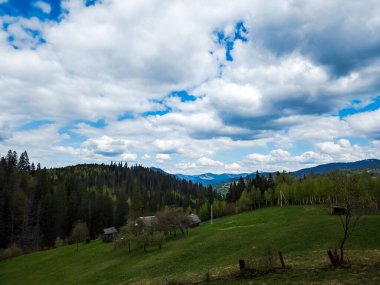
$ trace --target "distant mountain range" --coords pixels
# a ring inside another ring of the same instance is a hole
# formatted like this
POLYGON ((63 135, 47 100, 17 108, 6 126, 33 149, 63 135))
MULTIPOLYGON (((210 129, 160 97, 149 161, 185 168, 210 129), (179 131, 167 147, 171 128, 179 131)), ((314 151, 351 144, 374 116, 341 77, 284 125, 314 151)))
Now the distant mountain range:
POLYGON ((230 174, 226 173, 221 174, 205 173, 206 174, 194 175, 175 174, 175 176, 181 179, 189 180, 195 183, 201 183, 206 186, 210 185, 214 185, 222 183, 226 183, 232 181, 238 180, 241 177, 245 177, 248 175, 252 175, 248 173, 230 174))
MULTIPOLYGON (((380 159, 368 159, 359 161, 344 163, 332 163, 320 165, 314 167, 302 169, 291 173, 297 177, 301 177, 305 175, 314 174, 321 174, 329 172, 335 170, 357 170, 375 168, 380 168, 380 159)), ((189 180, 195 183, 201 183, 206 186, 211 185, 215 185, 225 183, 229 183, 238 180, 241 176, 244 177, 248 176, 253 179, 256 175, 256 171, 251 173, 246 173, 232 174, 226 173, 220 174, 206 173, 198 175, 173 174, 177 177, 181 179, 189 180)), ((153 167, 151 169, 158 172, 165 173, 162 169, 153 167)), ((258 171, 262 174, 269 174, 267 173, 258 171)))
POLYGON ((332 163, 320 165, 314 167, 302 169, 294 172, 292 172, 294 176, 301 177, 304 175, 313 174, 321 174, 335 170, 356 170, 372 168, 380 168, 380 160, 376 159, 365 159, 367 160, 355 161, 357 162, 339 163, 332 163))

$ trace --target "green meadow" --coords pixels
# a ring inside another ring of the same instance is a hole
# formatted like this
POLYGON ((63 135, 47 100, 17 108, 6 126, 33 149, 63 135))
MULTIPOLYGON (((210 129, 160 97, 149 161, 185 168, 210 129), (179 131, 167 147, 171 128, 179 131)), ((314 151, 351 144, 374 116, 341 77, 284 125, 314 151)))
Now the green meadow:
POLYGON ((133 248, 130 254, 127 248, 115 248, 112 243, 103 243, 97 240, 90 243, 80 245, 78 253, 75 245, 65 246, 58 248, 29 254, 0 262, 0 284, 133 284, 190 283, 204 279, 207 273, 211 278, 211 284, 368 284, 380 284, 380 215, 376 214, 362 216, 358 228, 346 244, 348 262, 348 267, 336 269, 330 266, 326 250, 335 248, 342 233, 339 217, 329 215, 329 208, 312 206, 292 206, 261 209, 215 220, 212 226, 208 221, 199 227, 190 230, 188 236, 180 234, 168 240, 160 250, 151 246, 145 254, 141 248, 133 248), (263 255, 268 249, 281 250, 284 256, 286 265, 291 267, 289 271, 272 273, 249 280, 233 279, 231 276, 238 271, 238 259, 250 261, 263 255))

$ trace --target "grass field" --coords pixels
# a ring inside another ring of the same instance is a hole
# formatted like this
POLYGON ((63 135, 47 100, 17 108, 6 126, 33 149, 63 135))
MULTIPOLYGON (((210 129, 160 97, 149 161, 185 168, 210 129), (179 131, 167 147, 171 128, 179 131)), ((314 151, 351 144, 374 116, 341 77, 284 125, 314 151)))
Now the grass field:
POLYGON ((104 244, 96 240, 88 244, 81 245, 78 253, 75 246, 68 246, 31 254, 0 262, 0 284, 143 284, 165 284, 166 280, 173 281, 188 281, 201 280, 207 272, 214 278, 225 278, 212 284, 224 283, 245 284, 251 282, 255 284, 371 284, 380 284, 380 215, 371 215, 363 216, 359 227, 347 244, 347 256, 351 264, 349 268, 341 269, 331 269, 326 253, 326 249, 335 247, 341 234, 339 217, 329 215, 327 208, 310 206, 304 207, 269 208, 245 213, 216 220, 213 225, 205 223, 198 228, 190 230, 189 236, 180 235, 168 241, 161 250, 149 248, 147 254, 137 247, 130 253, 125 249, 117 249, 111 244, 104 244), (239 259, 251 259, 255 256, 260 256, 266 248, 274 248, 283 252, 286 264, 292 267, 290 271, 283 273, 274 273, 260 277, 252 281, 243 280, 237 281, 226 279, 230 273, 237 270, 239 259))

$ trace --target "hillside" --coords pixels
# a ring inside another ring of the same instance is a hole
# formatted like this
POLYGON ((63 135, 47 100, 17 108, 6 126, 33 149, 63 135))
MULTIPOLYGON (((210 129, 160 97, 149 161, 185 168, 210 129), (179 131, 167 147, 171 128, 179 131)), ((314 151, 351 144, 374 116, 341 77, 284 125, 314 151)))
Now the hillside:
POLYGON ((307 168, 296 171, 292 173, 294 176, 299 177, 310 174, 321 174, 336 170, 356 170, 376 168, 380 168, 380 160, 376 159, 365 159, 367 160, 355 161, 357 162, 339 163, 332 163, 320 165, 311 168, 307 168))
MULTIPOLYGON (((380 237, 378 233, 380 226, 380 215, 363 216, 360 228, 347 243, 348 255, 352 265, 349 269, 330 269, 325 249, 334 247, 341 233, 339 217, 328 215, 328 209, 310 206, 300 207, 294 206, 283 208, 278 207, 258 210, 216 220, 213 225, 206 223, 190 231, 189 236, 180 235, 166 243, 162 249, 151 248, 144 254, 141 249, 135 248, 130 255, 126 249, 115 249, 112 244, 103 244, 96 240, 89 244, 81 245, 78 254, 75 250, 75 246, 66 246, 56 249, 31 254, 0 262, 1 284, 142 284, 163 284, 167 281, 192 281, 202 279, 207 271, 213 276, 226 277, 237 268, 237 261, 242 258, 247 260, 260 255, 269 247, 283 251, 286 263, 292 267, 290 272, 270 274, 257 279, 254 284, 277 284, 287 282, 287 284, 303 284, 307 283, 322 284, 379 284, 380 280, 378 273, 380 262, 380 237)), ((225 281, 219 281, 212 284, 225 284, 225 281)), ((244 279, 241 284, 245 284, 244 279)))
POLYGON ((129 166, 121 163, 108 165, 100 164, 84 164, 62 168, 42 169, 37 163, 37 168, 23 157, 27 157, 26 151, 17 159, 17 153, 10 151, 6 157, 0 157, 0 248, 6 248, 16 243, 26 251, 32 251, 53 246, 57 237, 67 238, 77 221, 85 221, 89 229, 90 237, 94 238, 105 228, 112 226, 119 227, 125 225, 127 216, 136 216, 151 215, 168 205, 173 206, 181 206, 194 208, 205 201, 206 189, 198 184, 193 184, 170 175, 139 166, 129 166))

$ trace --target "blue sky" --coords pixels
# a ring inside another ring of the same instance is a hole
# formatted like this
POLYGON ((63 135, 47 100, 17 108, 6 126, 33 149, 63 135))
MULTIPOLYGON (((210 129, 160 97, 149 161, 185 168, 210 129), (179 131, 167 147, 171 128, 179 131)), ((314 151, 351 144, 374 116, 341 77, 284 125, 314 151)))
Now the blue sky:
POLYGON ((20 152, 27 150, 31 159, 49 167, 61 166, 85 162, 94 163, 121 161, 159 167, 169 172, 184 174, 292 170, 337 161, 351 161, 380 157, 380 23, 378 19, 380 5, 375 1, 356 3, 340 1, 269 1, 264 4, 260 1, 161 1, 145 0, 135 1, 113 0, 96 1, 66 0, 36 1, 0 0, 0 108, 0 154, 4 155, 10 148, 20 152))

